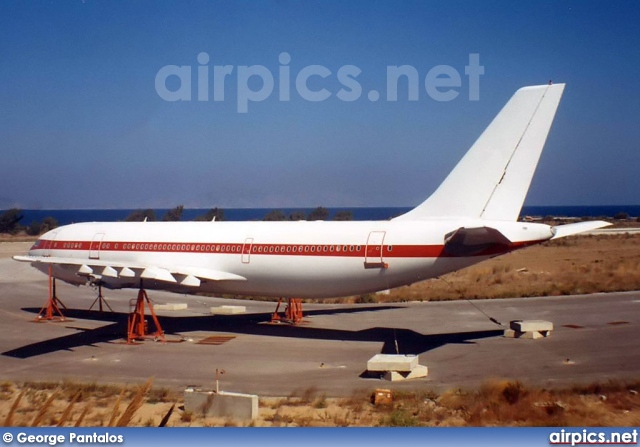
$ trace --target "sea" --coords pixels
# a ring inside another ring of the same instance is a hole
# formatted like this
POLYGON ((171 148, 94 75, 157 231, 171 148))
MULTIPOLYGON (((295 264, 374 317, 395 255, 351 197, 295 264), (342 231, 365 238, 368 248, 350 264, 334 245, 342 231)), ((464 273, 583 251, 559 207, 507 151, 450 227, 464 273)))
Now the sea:
MULTIPOLYGON (((49 216, 54 217, 60 225, 83 222, 104 221, 123 221, 135 209, 66 209, 44 210, 24 209, 21 224, 27 225, 34 221, 40 221, 49 216)), ((524 206, 521 212, 521 216, 542 217, 548 216, 578 218, 586 217, 591 218, 611 218, 620 212, 632 217, 640 216, 640 205, 605 205, 603 206, 524 206)), ((364 221, 369 220, 387 220, 409 211, 412 207, 347 207, 343 208, 328 208, 331 220, 338 211, 351 211, 354 220, 364 221)), ((253 221, 262 220, 273 208, 229 208, 224 210, 224 221, 253 221)), ((204 208, 184 209, 181 221, 188 221, 207 213, 208 209, 204 208)), ((309 214, 314 208, 278 208, 286 215, 299 211, 309 214)), ((155 209, 157 219, 161 219, 168 209, 155 209)))

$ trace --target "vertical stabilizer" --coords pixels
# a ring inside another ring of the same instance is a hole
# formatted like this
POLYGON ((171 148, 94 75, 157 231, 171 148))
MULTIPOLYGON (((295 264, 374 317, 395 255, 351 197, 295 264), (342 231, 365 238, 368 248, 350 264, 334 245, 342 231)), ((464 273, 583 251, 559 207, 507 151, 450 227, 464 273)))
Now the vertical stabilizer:
POLYGON ((396 219, 417 220, 438 217, 474 217, 492 220, 517 220, 523 204, 564 89, 564 84, 522 87, 513 96, 440 186, 424 203, 396 219))

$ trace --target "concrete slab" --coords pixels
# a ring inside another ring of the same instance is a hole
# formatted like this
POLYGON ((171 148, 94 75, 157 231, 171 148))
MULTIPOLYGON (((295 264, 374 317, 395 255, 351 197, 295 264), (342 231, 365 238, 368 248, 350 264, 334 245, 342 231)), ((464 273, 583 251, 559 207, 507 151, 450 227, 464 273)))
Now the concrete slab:
POLYGON ((164 304, 154 304, 154 310, 172 311, 187 310, 188 308, 188 304, 186 303, 168 303, 164 304))
POLYGON ((506 338, 538 339, 548 337, 553 329, 553 323, 545 320, 514 320, 510 322, 510 329, 505 330, 503 335, 506 338))
POLYGON ((210 307, 210 313, 212 314, 225 315, 229 315, 242 314, 246 312, 246 306, 228 305, 221 305, 223 306, 210 307))
POLYGON ((217 393, 214 391, 207 391, 187 389, 184 394, 185 410, 203 416, 223 417, 240 421, 252 420, 258 418, 259 406, 258 395, 245 394, 221 391, 217 393))
POLYGON ((539 332, 541 331, 531 331, 525 332, 515 331, 511 329, 508 329, 504 331, 503 337, 508 338, 512 338, 533 339, 537 339, 549 337, 551 332, 547 331, 539 332))
POLYGON ((553 330, 553 323, 549 321, 541 320, 514 320, 510 322, 510 329, 519 332, 527 332, 536 331, 540 332, 553 330))
POLYGON ((419 361, 418 356, 414 355, 401 355, 377 354, 367 361, 367 370, 371 372, 382 372, 391 371, 410 372, 417 366, 419 361))

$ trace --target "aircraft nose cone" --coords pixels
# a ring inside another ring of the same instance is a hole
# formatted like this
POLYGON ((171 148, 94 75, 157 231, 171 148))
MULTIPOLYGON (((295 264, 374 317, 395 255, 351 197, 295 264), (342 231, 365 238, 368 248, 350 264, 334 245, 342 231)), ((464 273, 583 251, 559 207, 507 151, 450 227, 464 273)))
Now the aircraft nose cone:
POLYGON ((39 239, 35 241, 28 251, 28 255, 33 256, 37 255, 36 250, 38 250, 40 245, 42 243, 40 239, 39 239))

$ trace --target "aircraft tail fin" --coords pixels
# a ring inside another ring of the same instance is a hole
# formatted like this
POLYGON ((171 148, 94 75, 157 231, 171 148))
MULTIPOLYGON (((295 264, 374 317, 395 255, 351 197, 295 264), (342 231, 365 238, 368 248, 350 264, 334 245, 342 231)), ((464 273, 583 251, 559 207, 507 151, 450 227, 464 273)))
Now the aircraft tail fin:
POLYGON ((562 95, 565 84, 550 84, 522 88, 517 91, 439 187, 426 201, 407 213, 396 218, 400 220, 418 220, 436 217, 472 217, 494 220, 513 221, 517 220, 562 95))

